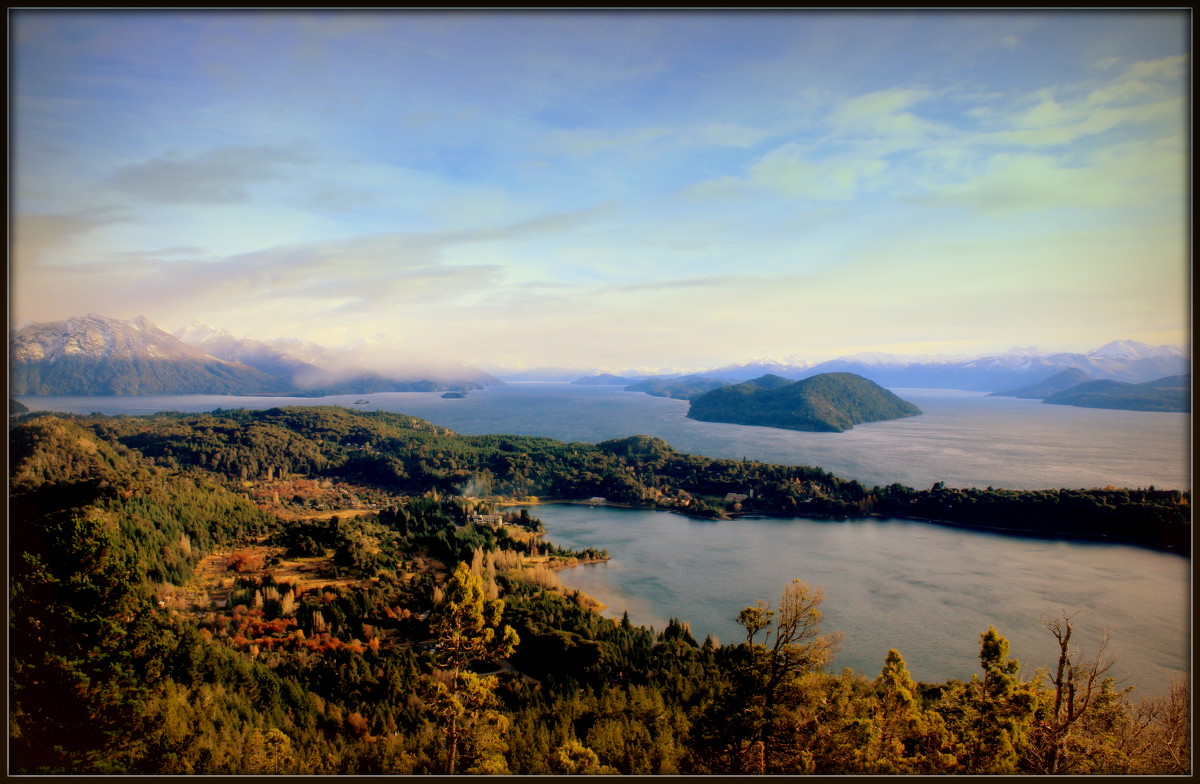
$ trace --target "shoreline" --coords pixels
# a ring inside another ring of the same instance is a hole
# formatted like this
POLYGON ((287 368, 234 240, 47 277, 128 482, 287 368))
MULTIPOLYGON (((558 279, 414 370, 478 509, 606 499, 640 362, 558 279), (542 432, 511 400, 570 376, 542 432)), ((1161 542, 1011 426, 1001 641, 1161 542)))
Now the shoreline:
POLYGON ((887 520, 891 519, 918 522, 947 527, 988 532, 1025 538, 1077 541, 1131 545, 1157 551, 1175 554, 1190 559, 1190 549, 1176 547, 1143 538, 1110 535, 1105 533, 1090 533, 1003 527, 991 525, 892 514, 868 513, 853 516, 845 515, 826 515, 815 512, 804 514, 761 512, 728 513, 723 517, 713 517, 691 514, 684 510, 648 505, 638 505, 618 502, 590 503, 584 500, 564 499, 545 499, 539 497, 536 501, 522 502, 497 502, 498 506, 525 506, 562 505, 583 506, 655 511, 678 514, 694 519, 716 522, 731 522, 748 517, 757 517, 783 520, 797 518, 842 522, 854 520, 887 520))

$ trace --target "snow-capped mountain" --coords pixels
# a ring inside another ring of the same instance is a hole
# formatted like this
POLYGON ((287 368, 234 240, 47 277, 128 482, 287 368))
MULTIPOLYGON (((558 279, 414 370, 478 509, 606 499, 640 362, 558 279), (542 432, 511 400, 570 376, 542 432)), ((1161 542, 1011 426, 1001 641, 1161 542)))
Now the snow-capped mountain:
POLYGON ((276 378, 239 362, 221 359, 182 342, 141 316, 128 321, 91 314, 56 322, 30 324, 14 333, 10 340, 10 393, 21 395, 110 395, 193 393, 204 394, 276 392, 283 387, 276 378))
POLYGON ((985 391, 1006 390, 1038 383, 1063 370, 1074 368, 1095 379, 1109 379, 1137 383, 1190 372, 1190 356, 1184 349, 1170 346, 1152 346, 1132 340, 1114 341, 1087 353, 1053 352, 1033 347, 1014 348, 1000 354, 973 357, 960 355, 901 355, 876 352, 864 352, 813 364, 792 358, 785 360, 761 359, 706 371, 708 375, 744 380, 768 373, 798 380, 822 373, 853 372, 888 388, 946 388, 985 391))
POLYGON ((198 320, 173 333, 175 338, 212 356, 229 361, 240 362, 270 375, 292 380, 304 374, 320 372, 317 365, 298 358, 265 342, 236 336, 226 330, 213 327, 198 320))
POLYGON ((806 374, 812 363, 797 356, 790 356, 782 359, 760 358, 743 363, 730 365, 702 372, 702 375, 722 378, 740 382, 767 375, 773 375, 797 380, 806 374))
POLYGON ((1161 346, 1153 347, 1137 341, 1123 340, 1111 342, 1089 354, 1092 358, 1104 358, 1135 361, 1149 359, 1164 359, 1169 360, 1180 357, 1187 357, 1186 353, 1177 347, 1167 346, 1161 346))

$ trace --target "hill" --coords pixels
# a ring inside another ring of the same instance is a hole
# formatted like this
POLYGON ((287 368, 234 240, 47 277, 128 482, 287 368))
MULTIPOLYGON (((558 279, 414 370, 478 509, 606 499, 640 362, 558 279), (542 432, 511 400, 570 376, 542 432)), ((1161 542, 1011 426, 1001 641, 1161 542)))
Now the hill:
POLYGON ((919 415, 919 409, 869 380, 852 373, 828 373, 795 382, 772 375, 767 375, 750 381, 713 390, 693 400, 687 417, 703 421, 764 426, 818 432, 841 432, 861 423, 889 420, 919 415))
POLYGON ((652 396, 665 397, 684 400, 690 400, 705 393, 733 383, 727 380, 697 375, 691 375, 682 377, 669 379, 651 378, 625 387, 625 391, 643 392, 652 396))
POLYGON ((596 375, 580 377, 570 383, 577 385, 626 385, 631 383, 635 380, 627 377, 604 373, 596 375))
POLYGON ((1077 368, 1068 368, 1042 381, 1032 385, 1010 390, 994 392, 988 396, 1003 396, 1030 399, 1042 399, 1092 380, 1087 374, 1077 368))
POLYGON ((1096 408, 1141 411, 1178 412, 1190 412, 1190 375, 1177 375, 1138 384, 1132 384, 1108 380, 1093 381, 1078 385, 1045 398, 1043 402, 1051 404, 1096 408))

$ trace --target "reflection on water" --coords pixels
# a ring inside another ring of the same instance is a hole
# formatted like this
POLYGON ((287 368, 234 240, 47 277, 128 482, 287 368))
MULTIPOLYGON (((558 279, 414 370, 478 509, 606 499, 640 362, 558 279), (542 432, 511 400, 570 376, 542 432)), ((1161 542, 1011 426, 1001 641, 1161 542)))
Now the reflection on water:
POLYGON ((897 520, 824 521, 803 519, 746 519, 715 523, 664 512, 547 504, 530 510, 545 523, 550 540, 564 546, 608 548, 613 558, 609 563, 564 570, 558 574, 565 585, 592 595, 609 606, 604 614, 617 619, 626 608, 635 622, 662 628, 671 615, 689 620, 698 639, 712 633, 724 642, 738 642, 745 636, 734 620, 739 610, 761 599, 773 600, 794 577, 824 588, 824 629, 844 631, 843 651, 834 663, 874 677, 882 667, 888 647, 899 649, 917 679, 968 678, 978 671, 979 636, 991 624, 1007 637, 1029 675, 1035 666, 1053 664, 1057 649, 1040 620, 1078 611, 1075 639, 1082 648, 1094 648, 1106 626, 1112 630, 1111 651, 1120 657, 1115 672, 1144 694, 1162 690, 1174 674, 1188 671, 1189 561, 1184 557, 1122 545, 1031 539, 897 520))
MULTIPOLYGON (((1186 665, 1190 563, 1184 558, 1125 546, 1015 538, 900 521, 831 522, 763 520, 712 523, 661 513, 573 507, 538 507, 555 541, 568 546, 608 548, 615 560, 562 573, 563 581, 603 600, 617 617, 626 607, 635 620, 662 628, 671 614, 691 620, 700 637, 709 632, 730 643, 743 637, 733 618, 743 606, 776 597, 790 578, 825 587, 827 628, 844 630, 847 639, 838 663, 872 675, 879 671, 888 647, 898 647, 919 679, 968 678, 977 668, 979 634, 992 624, 1008 637, 1025 665, 1049 664, 1055 655, 1052 640, 1039 621, 1080 609, 1076 637, 1084 647, 1094 645, 1104 627, 1111 625, 1119 669, 1145 692, 1160 689, 1186 665)), ((858 426, 845 433, 810 433, 686 420, 687 403, 604 387, 557 384, 516 384, 469 393, 465 399, 442 399, 439 393, 395 393, 307 398, 188 396, 17 398, 31 408, 78 413, 130 414, 297 405, 339 405, 358 410, 387 410, 421 417, 464 434, 513 433, 592 443, 635 434, 658 435, 682 451, 719 457, 816 466, 869 485, 897 482, 921 489, 933 485, 1024 488, 1116 486, 1190 488, 1190 415, 1085 409, 951 390, 895 390, 924 411, 922 416, 858 426)))

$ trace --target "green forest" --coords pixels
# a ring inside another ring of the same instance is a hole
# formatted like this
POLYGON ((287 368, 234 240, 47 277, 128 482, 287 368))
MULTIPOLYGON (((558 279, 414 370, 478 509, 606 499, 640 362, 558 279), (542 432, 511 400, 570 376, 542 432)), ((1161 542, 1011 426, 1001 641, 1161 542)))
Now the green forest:
POLYGON ((963 630, 979 640, 979 668, 944 683, 916 683, 894 649, 874 672, 831 671, 840 635, 822 627, 820 587, 795 580, 753 607, 735 608, 744 641, 696 640, 684 618, 657 630, 601 617, 588 597, 560 588, 554 570, 608 554, 557 548, 528 511, 506 511, 505 503, 593 498, 720 519, 743 513, 844 517, 874 514, 1065 535, 1120 537, 1155 547, 1186 548, 1190 538, 1189 494, 1155 489, 1017 491, 863 486, 815 468, 706 458, 677 452, 660 439, 638 436, 591 445, 520 436, 464 436, 404 415, 320 407, 125 417, 24 414, 10 418, 10 773, 309 774, 1189 773, 1191 700, 1184 682, 1150 700, 1108 678, 1103 652, 1076 649, 1070 616, 1045 624, 1062 654, 1039 671, 1011 659, 1002 629, 963 630))
POLYGON ((763 426, 814 432, 843 432, 858 424, 896 419, 920 415, 919 408, 867 379, 852 372, 822 373, 796 382, 770 374, 738 384, 719 387, 692 398, 687 417, 703 421, 763 426))

